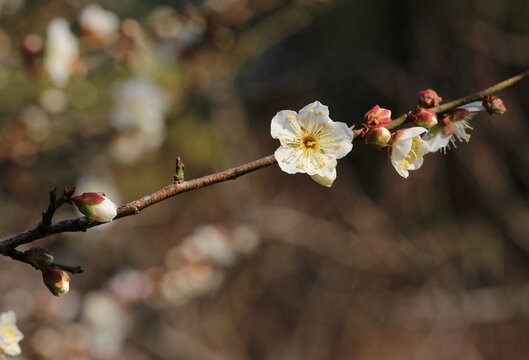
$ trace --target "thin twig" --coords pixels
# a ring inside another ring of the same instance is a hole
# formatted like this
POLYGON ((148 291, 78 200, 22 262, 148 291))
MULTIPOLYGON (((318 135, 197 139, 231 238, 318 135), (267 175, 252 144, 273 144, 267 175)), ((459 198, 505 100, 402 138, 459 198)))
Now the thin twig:
MULTIPOLYGON (((25 253, 22 252, 15 249, 11 249, 4 255, 8 256, 13 259, 21 262, 26 263, 32 266, 36 269, 38 270, 31 262, 27 260, 25 253)), ((73 266, 62 264, 56 262, 52 262, 50 266, 56 266, 64 270, 73 274, 83 273, 84 271, 82 267, 80 266, 73 266)))
MULTIPOLYGON (((171 184, 150 195, 144 196, 143 198, 133 201, 118 208, 116 219, 136 214, 145 208, 181 193, 199 189, 216 183, 235 179, 240 176, 277 163, 274 154, 266 157, 240 166, 192 180, 183 182, 179 184, 171 184)), ((86 231, 86 229, 103 224, 102 223, 91 220, 84 216, 79 218, 71 218, 52 224, 44 229, 38 225, 33 228, 18 234, 0 240, 0 254, 9 255, 9 251, 19 246, 50 235, 59 233, 68 232, 86 231)))
MULTIPOLYGON (((529 69, 527 71, 496 84, 486 89, 480 91, 476 93, 450 102, 428 109, 436 114, 438 114, 453 109, 472 102, 481 100, 483 96, 491 95, 492 94, 511 86, 520 81, 529 75, 529 69)), ((404 124, 407 119, 407 114, 404 114, 389 123, 388 126, 389 129, 393 129, 400 126, 404 124)))

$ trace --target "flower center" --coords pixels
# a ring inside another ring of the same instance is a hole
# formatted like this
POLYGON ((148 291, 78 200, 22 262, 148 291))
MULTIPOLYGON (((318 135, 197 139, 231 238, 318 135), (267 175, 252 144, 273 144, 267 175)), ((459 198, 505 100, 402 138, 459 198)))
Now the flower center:
POLYGON ((17 339, 16 333, 15 331, 16 327, 14 326, 3 326, 0 330, 3 340, 6 343, 11 343, 16 341, 17 339))
POLYGON ((420 145, 425 143, 420 139, 421 138, 417 136, 412 139, 412 145, 409 152, 408 153, 402 161, 399 167, 402 169, 407 169, 411 166, 410 165, 414 163, 414 161, 419 159, 418 155, 417 155, 419 148, 420 145))
POLYGON ((316 140, 314 137, 310 136, 306 136, 303 140, 303 146, 307 149, 314 149, 316 145, 316 140))

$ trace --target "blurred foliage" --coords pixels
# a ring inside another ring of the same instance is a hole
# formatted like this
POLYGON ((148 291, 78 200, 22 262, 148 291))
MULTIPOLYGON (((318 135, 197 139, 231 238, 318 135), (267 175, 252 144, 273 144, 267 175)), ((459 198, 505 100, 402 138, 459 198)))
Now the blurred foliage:
MULTIPOLYGON (((481 113, 474 121, 471 141, 444 155, 429 154, 422 169, 403 180, 396 173, 385 155, 358 143, 338 167, 338 179, 330 190, 319 186, 303 175, 287 175, 275 167, 163 202, 136 215, 81 233, 57 235, 37 242, 53 251, 59 262, 84 266, 86 273, 72 276, 71 291, 57 299, 47 292, 39 274, 26 265, 4 258, 0 263, 0 311, 16 310, 23 339, 21 358, 44 359, 522 359, 529 351, 529 201, 528 82, 523 82, 500 93, 509 111, 500 118, 481 113)), ((423 2, 376 0, 309 0, 99 1, 99 5, 119 18, 117 29, 98 38, 94 29, 83 25, 80 15, 90 1, 60 1, 0 0, 0 229, 4 237, 35 225, 47 204, 48 191, 55 186, 77 186, 80 191, 103 191, 116 202, 124 203, 149 194, 171 182, 176 156, 182 156, 188 180, 272 154, 278 144, 269 136, 270 119, 281 109, 297 110, 316 99, 329 106, 332 120, 359 125, 365 112, 377 103, 399 115, 414 107, 417 91, 432 87, 447 101, 475 92, 529 68, 528 0, 423 2), (62 16, 79 44, 79 57, 63 69, 71 70, 67 83, 59 86, 43 64, 50 38, 49 23, 62 16)), ((55 215, 55 220, 77 215, 66 205, 55 215)))

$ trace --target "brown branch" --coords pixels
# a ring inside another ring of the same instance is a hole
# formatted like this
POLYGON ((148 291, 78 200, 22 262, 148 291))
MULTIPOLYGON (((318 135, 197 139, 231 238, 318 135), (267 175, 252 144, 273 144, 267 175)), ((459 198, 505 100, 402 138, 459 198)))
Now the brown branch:
MULTIPOLYGON (((152 194, 119 207, 117 215, 115 219, 137 214, 145 208, 181 193, 199 189, 217 183, 235 179, 240 176, 277 163, 274 154, 261 159, 233 168, 224 171, 181 183, 171 184, 159 190, 152 194)), ((33 228, 15 235, 0 240, 0 253, 9 256, 10 251, 20 245, 58 233, 84 231, 89 228, 103 224, 99 222, 91 220, 84 216, 79 218, 71 218, 43 227, 40 223, 33 228)))
MULTIPOLYGON (((230 169, 189 181, 177 182, 169 185, 152 194, 119 207, 115 219, 137 214, 145 208, 181 193, 198 189, 220 182, 231 180, 243 175, 277 163, 274 154, 261 159, 230 169)), ((43 214, 42 222, 33 228, 15 235, 0 240, 0 253, 9 256, 10 251, 20 245, 58 233, 84 231, 89 228, 103 224, 84 217, 67 219, 51 225, 51 220, 57 207, 68 201, 74 190, 66 188, 62 198, 54 202, 55 190, 50 191, 50 204, 48 208, 43 214)), ((529 70, 523 73, 506 80, 474 94, 430 109, 437 114, 480 99, 484 96, 492 94, 507 87, 511 86, 529 75, 529 70)), ((390 130, 400 126, 407 120, 407 115, 403 115, 389 123, 390 130)), ((362 129, 356 130, 352 127, 355 139, 359 138, 362 129)), ((177 163, 177 173, 179 165, 177 163)), ((183 173, 183 163, 181 169, 183 173)))
MULTIPOLYGON (((472 102, 482 100, 483 97, 497 92, 515 84, 516 83, 529 76, 529 70, 496 84, 488 88, 471 95, 428 109, 436 114, 442 113, 447 111, 461 106, 472 102)), ((389 129, 393 129, 402 125, 406 122, 408 114, 405 114, 400 116, 388 124, 389 129)))

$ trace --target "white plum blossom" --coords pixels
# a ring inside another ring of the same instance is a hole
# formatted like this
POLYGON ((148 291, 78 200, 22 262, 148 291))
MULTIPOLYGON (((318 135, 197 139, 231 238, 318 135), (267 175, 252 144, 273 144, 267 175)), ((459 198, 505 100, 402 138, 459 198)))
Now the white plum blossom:
POLYGON ((281 146, 273 153, 281 169, 289 174, 306 173, 311 176, 314 181, 330 188, 336 177, 336 171, 337 161, 351 151, 352 147, 353 133, 344 122, 333 122, 329 117, 329 108, 317 101, 306 106, 297 113, 290 110, 285 110, 278 112, 271 122, 271 136, 280 140, 281 146))
POLYGON ((421 127, 412 127, 397 131, 394 135, 389 150, 392 164, 400 176, 407 178, 409 175, 409 170, 417 170, 423 165, 423 156, 430 152, 429 145, 419 137, 428 130, 421 127))
POLYGON ((79 16, 80 24, 83 31, 97 39, 104 40, 112 36, 117 32, 119 25, 119 18, 113 12, 104 10, 99 4, 90 4, 83 9, 79 16))
POLYGON ((73 71, 79 56, 79 47, 77 38, 71 32, 68 22, 63 18, 54 18, 49 24, 47 30, 47 36, 44 60, 44 66, 54 84, 61 87, 66 85, 70 76, 73 71))
POLYGON ((470 121, 474 118, 477 112, 485 110, 481 101, 478 101, 467 104, 456 109, 449 115, 442 119, 439 124, 429 129, 429 132, 424 136, 424 140, 429 144, 431 153, 432 152, 440 151, 446 154, 446 149, 450 149, 452 147, 457 147, 456 141, 463 142, 469 142, 471 135, 467 133, 467 130, 474 130, 470 125, 470 121))
POLYGON ((16 325, 16 314, 12 311, 7 311, 7 312, 0 314, 0 355, 4 355, 15 356, 21 354, 21 349, 18 343, 24 338, 23 334, 19 330, 16 325))

